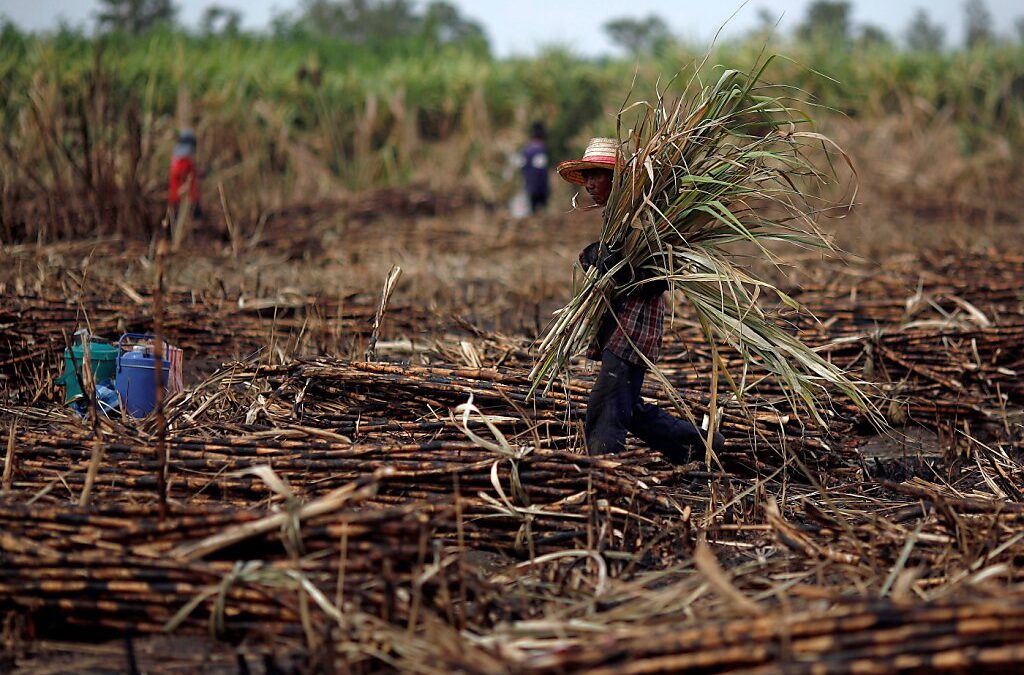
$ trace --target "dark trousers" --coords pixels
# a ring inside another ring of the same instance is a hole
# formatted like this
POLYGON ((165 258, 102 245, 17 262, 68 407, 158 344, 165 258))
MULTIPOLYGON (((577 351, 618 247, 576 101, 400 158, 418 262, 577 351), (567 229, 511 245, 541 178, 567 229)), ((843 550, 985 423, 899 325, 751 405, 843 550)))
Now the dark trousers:
POLYGON ((531 214, 537 214, 545 209, 549 198, 549 193, 531 193, 529 196, 531 214))
MULTIPOLYGON (((585 422, 585 433, 589 452, 594 455, 618 452, 624 448, 627 431, 632 433, 653 449, 661 453, 672 463, 683 464, 703 456, 705 434, 689 422, 676 418, 652 404, 642 402, 641 392, 646 370, 645 366, 633 364, 606 350, 602 353, 602 366, 589 398, 585 422)), ((716 432, 712 446, 717 451, 724 447, 724 438, 716 432)))

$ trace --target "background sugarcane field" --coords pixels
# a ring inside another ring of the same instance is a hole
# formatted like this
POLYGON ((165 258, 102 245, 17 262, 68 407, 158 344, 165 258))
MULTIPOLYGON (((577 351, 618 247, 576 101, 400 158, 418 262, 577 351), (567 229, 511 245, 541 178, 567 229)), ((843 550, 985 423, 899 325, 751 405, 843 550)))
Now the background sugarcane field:
POLYGON ((618 18, 605 26, 617 49, 596 57, 557 45, 499 58, 470 5, 396 0, 305 0, 260 31, 243 30, 237 11, 212 5, 199 26, 179 24, 168 0, 102 0, 90 29, 64 24, 39 33, 0 22, 0 670, 31 673, 648 672, 757 673, 1021 672, 1024 662, 1024 18, 1004 26, 981 0, 963 3, 965 35, 949 31, 923 7, 899 32, 853 21, 854 2, 815 0, 784 29, 768 3, 735 5, 761 25, 704 43, 678 37, 659 16, 618 18), (750 245, 737 245, 735 263, 796 301, 759 300, 766 315, 860 385, 872 411, 837 389, 822 395, 817 417, 794 405, 784 383, 726 339, 709 343, 690 305, 676 292, 669 303, 659 380, 649 376, 644 397, 719 427, 726 450, 675 466, 632 438, 623 453, 588 457, 581 427, 597 368, 580 356, 549 386, 534 388, 539 338, 579 284, 576 255, 602 231, 599 210, 572 207, 576 188, 556 179, 547 211, 523 218, 510 208, 523 188, 517 159, 534 121, 545 123, 551 163, 579 157, 591 136, 616 136, 616 114, 694 74, 713 83, 725 67, 747 71, 769 60, 765 73, 851 160, 824 153, 838 180, 802 186, 822 204, 815 225, 837 251, 772 244, 777 266, 750 245), (183 386, 142 418, 65 405, 64 352, 80 329, 110 341, 126 333, 158 334, 183 353, 183 386), (167 175, 178 129, 195 130, 204 218, 168 217, 167 175))

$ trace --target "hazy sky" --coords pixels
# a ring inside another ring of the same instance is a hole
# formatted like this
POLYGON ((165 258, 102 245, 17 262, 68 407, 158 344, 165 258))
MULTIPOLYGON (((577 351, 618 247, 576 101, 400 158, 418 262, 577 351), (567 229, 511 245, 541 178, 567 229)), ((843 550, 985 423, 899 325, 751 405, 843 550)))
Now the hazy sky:
MULTIPOLYGON (((540 45, 559 43, 586 54, 602 53, 610 48, 601 26, 609 19, 624 16, 639 17, 654 13, 665 19, 678 35, 706 42, 732 13, 739 9, 737 16, 725 27, 724 34, 741 32, 756 24, 758 9, 763 7, 783 16, 782 29, 790 28, 801 19, 810 0, 751 0, 741 9, 742 0, 640 0, 618 1, 582 0, 452 0, 465 14, 482 22, 498 56, 530 52, 540 45)), ((963 0, 852 0, 856 23, 870 22, 881 26, 892 33, 901 34, 917 7, 926 7, 934 20, 946 26, 947 44, 959 44, 963 36, 963 0)), ((74 24, 82 23, 91 26, 91 18, 98 4, 95 0, 0 0, 0 12, 22 28, 42 30, 54 27, 61 17, 74 24)), ((264 28, 273 14, 295 8, 299 0, 175 0, 181 10, 180 17, 185 23, 194 25, 205 8, 212 3, 233 7, 243 11, 245 27, 255 29, 264 28)), ((987 0, 997 31, 1004 34, 1012 34, 1015 19, 1024 15, 1024 3, 1020 0, 987 0)))

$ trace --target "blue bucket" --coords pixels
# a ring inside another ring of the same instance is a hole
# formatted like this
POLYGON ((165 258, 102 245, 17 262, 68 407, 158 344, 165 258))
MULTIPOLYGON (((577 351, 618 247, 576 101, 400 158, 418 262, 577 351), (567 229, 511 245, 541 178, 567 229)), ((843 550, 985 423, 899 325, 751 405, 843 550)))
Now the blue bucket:
MULTIPOLYGON (((123 352, 123 343, 126 338, 134 340, 146 340, 151 343, 156 339, 151 335, 126 333, 119 339, 116 373, 116 388, 128 414, 137 418, 145 417, 155 408, 156 398, 155 366, 156 362, 151 349, 142 344, 134 345, 131 351, 123 352)), ((162 373, 162 382, 165 393, 169 382, 170 362, 163 358, 162 373)), ((165 340, 163 354, 169 354, 169 345, 165 340)))

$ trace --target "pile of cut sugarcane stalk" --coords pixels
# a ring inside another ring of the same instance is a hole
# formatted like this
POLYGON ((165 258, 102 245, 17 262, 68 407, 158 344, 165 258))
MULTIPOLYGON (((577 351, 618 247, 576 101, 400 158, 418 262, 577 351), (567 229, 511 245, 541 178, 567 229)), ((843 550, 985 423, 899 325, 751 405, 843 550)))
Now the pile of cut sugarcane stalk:
POLYGON ((1013 672, 1024 660, 1024 601, 1011 602, 986 602, 929 606, 883 602, 840 606, 832 611, 760 616, 715 622, 699 627, 673 624, 620 631, 557 653, 531 658, 525 670, 539 674, 584 671, 611 674, 645 672, 776 672, 836 675, 869 672, 1013 672))
MULTIPOLYGON (((266 366, 253 360, 230 363, 167 403, 169 513, 160 518, 155 420, 79 420, 56 404, 0 405, 4 478, 0 500, 0 592, 6 623, 3 657, 16 664, 38 664, 51 652, 71 659, 68 670, 127 669, 172 627, 182 668, 201 668, 183 655, 211 634, 233 641, 251 666, 265 656, 322 670, 414 669, 433 663, 438 671, 619 671, 700 666, 710 673, 735 670, 839 672, 988 667, 1014 671, 1024 660, 1020 646, 1024 489, 1020 423, 1024 296, 1014 282, 1024 271, 1024 262, 1008 253, 986 257, 952 255, 849 274, 794 293, 821 321, 796 320, 790 328, 821 355, 875 383, 914 423, 941 431, 916 445, 898 435, 872 450, 862 449, 863 417, 839 396, 827 430, 788 412, 780 388, 750 367, 746 401, 726 401, 721 424, 730 444, 717 466, 672 467, 644 447, 603 459, 578 455, 581 419, 593 373, 584 373, 530 400, 528 335, 500 335, 460 322, 415 356, 417 363, 365 363, 322 357, 266 366), (56 646, 46 640, 71 636, 113 642, 56 646), (326 501, 333 506, 325 512, 301 512, 326 501), (473 414, 456 412, 472 396, 473 414)), ((191 347, 229 356, 242 346, 263 343, 273 310, 171 293, 190 312, 164 321, 191 347), (222 311, 238 332, 213 335, 222 311)), ((56 359, 75 305, 45 299, 48 293, 24 293, 0 309, 0 354, 14 359, 51 339, 56 359)), ((707 410, 712 359, 683 304, 660 366, 699 421, 707 410)), ((96 297, 83 303, 94 325, 116 327, 114 315, 135 316, 137 302, 99 284, 96 297)), ((357 338, 368 329, 373 304, 343 303, 346 330, 357 338)), ((280 326, 299 331, 304 310, 285 297, 277 307, 280 326)), ((396 310, 396 335, 410 335, 419 315, 396 310)), ((741 355, 724 347, 717 353, 729 368, 739 368, 741 355)), ((653 386, 645 394, 668 402, 653 386)))

